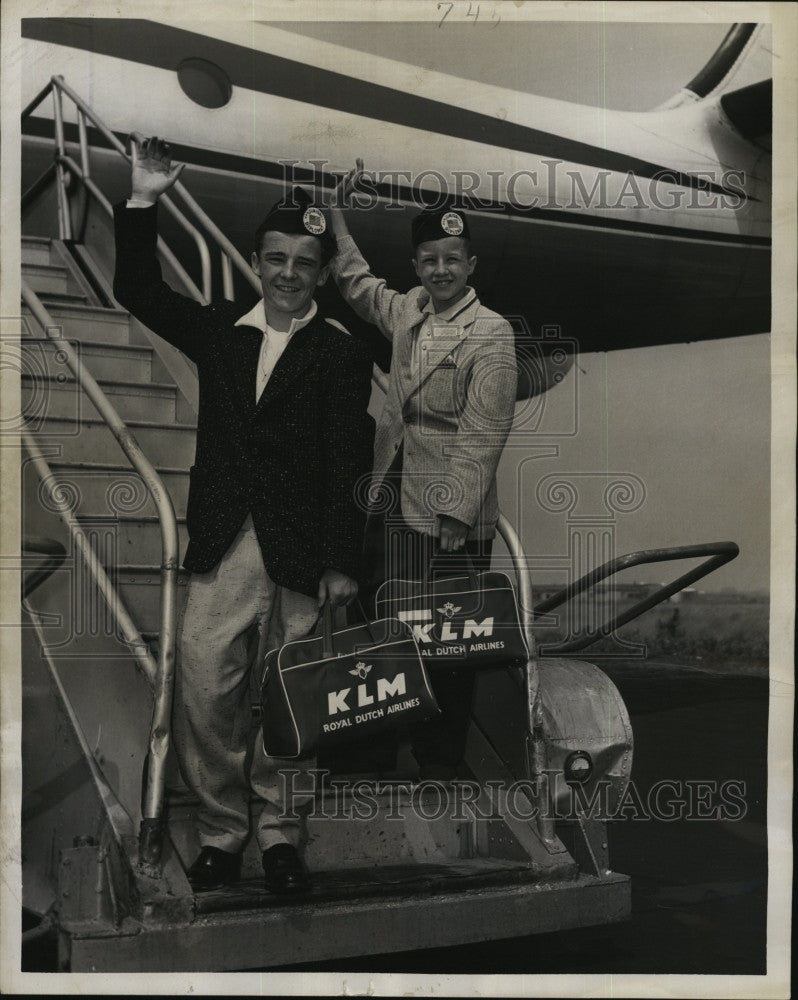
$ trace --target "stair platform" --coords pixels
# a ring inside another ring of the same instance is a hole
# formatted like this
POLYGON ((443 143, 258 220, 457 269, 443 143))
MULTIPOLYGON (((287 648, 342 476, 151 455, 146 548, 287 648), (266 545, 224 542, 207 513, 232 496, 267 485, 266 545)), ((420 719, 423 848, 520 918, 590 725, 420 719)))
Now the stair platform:
POLYGON ((334 871, 311 872, 312 883, 308 892, 299 897, 280 897, 266 891, 263 878, 250 878, 223 889, 195 894, 196 913, 201 914, 252 908, 271 909, 377 897, 383 898, 491 886, 516 885, 540 878, 539 869, 528 863, 490 858, 468 858, 464 859, 448 859, 432 864, 417 864, 374 866, 334 871))
MULTIPOLYGON (((63 956, 72 971, 157 972, 260 970, 284 968, 294 964, 441 947, 620 921, 628 917, 631 885, 627 876, 610 873, 601 878, 583 875, 568 880, 542 881, 519 866, 481 864, 437 867, 414 878, 411 872, 383 872, 383 882, 378 874, 347 872, 343 882, 331 873, 300 901, 262 896, 253 884, 249 908, 197 913, 193 919, 146 927, 130 918, 104 932, 87 923, 62 926, 63 956)), ((207 899, 199 906, 213 906, 209 893, 207 899)))

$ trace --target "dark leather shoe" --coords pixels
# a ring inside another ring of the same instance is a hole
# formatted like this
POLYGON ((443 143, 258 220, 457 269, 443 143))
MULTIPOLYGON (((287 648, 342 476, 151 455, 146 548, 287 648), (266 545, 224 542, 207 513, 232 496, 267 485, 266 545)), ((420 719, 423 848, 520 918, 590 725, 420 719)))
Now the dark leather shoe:
POLYGON ((307 891, 310 885, 310 879, 295 848, 289 844, 278 844, 262 852, 262 861, 265 877, 265 883, 267 891, 277 894, 285 895, 301 893, 307 891))
POLYGON ((186 874, 193 891, 206 891, 220 888, 238 880, 240 876, 242 857, 241 853, 232 853, 210 846, 205 846, 186 874))

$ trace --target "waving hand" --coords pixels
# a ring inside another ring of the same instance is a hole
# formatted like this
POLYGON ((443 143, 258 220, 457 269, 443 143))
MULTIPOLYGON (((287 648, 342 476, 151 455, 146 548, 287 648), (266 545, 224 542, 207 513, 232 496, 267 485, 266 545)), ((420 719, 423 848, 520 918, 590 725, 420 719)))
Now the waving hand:
POLYGON ((156 137, 146 138, 134 131, 131 135, 131 149, 132 163, 131 178, 133 199, 155 203, 160 195, 172 187, 184 169, 185 164, 171 164, 171 148, 164 140, 160 140, 156 137))

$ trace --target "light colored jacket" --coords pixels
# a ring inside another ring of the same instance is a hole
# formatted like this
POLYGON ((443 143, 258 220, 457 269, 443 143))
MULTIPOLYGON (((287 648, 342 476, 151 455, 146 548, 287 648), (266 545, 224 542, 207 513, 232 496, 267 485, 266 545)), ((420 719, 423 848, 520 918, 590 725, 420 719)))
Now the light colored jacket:
POLYGON ((341 238, 331 269, 342 295, 362 318, 375 325, 394 343, 388 391, 375 436, 373 498, 378 498, 380 483, 402 444, 401 515, 415 529, 436 536, 440 533, 438 515, 446 514, 469 525, 469 538, 493 538, 498 514, 496 469, 515 414, 517 367, 512 328, 504 318, 482 306, 476 297, 449 322, 437 319, 419 334, 419 329, 428 315, 429 294, 419 285, 405 294, 388 289, 385 280, 375 278, 351 237, 341 238))

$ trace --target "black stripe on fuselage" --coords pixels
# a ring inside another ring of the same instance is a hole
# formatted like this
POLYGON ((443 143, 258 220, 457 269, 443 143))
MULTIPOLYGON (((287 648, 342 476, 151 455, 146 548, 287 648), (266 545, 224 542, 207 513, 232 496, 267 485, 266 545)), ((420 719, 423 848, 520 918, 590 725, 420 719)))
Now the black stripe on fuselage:
MULTIPOLYGON (((488 203, 466 197, 462 199, 464 210, 491 214, 499 218, 532 219, 545 223, 577 225, 600 230, 604 229, 657 236, 752 246, 770 247, 770 238, 654 224, 592 215, 585 211, 579 212, 538 207, 526 207, 499 201, 488 203)), ((281 162, 246 157, 236 154, 193 147, 171 142, 173 160, 201 167, 245 175, 282 184, 311 184, 318 188, 331 189, 338 180, 329 174, 323 174, 310 167, 293 166, 289 175, 281 162)), ((374 193, 392 204, 400 202, 406 207, 418 209, 436 198, 434 194, 404 185, 388 183, 373 185, 374 193)), ((53 119, 30 117, 23 123, 22 132, 24 136, 54 139, 53 119)), ((87 130, 89 143, 93 147, 111 149, 101 132, 89 126, 87 130)), ((67 142, 78 144, 79 138, 77 126, 71 123, 64 123, 64 135, 67 142)), ((123 133, 113 133, 124 145, 129 137, 123 133)))
POLYGON ((147 20, 90 18, 23 18, 20 26, 24 38, 67 46, 174 71, 186 57, 204 58, 225 70, 233 85, 241 88, 393 124, 547 158, 651 178, 664 176, 681 186, 741 197, 747 196, 702 178, 620 153, 377 84, 201 34, 147 20))

